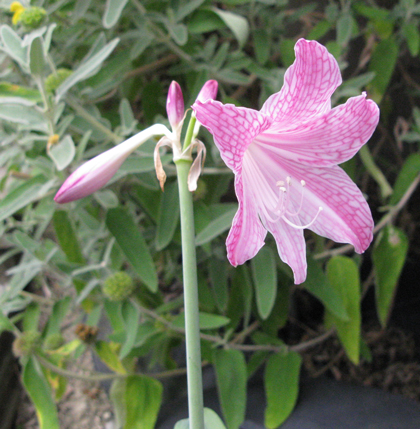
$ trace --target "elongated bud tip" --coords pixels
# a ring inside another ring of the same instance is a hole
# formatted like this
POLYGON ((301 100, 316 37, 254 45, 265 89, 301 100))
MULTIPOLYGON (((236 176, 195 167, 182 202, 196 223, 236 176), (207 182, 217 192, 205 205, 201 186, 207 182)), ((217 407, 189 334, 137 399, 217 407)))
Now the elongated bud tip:
POLYGON ((172 81, 168 91, 167 101, 166 106, 167 113, 169 121, 173 130, 175 130, 182 121, 184 116, 184 101, 182 91, 180 85, 176 81, 172 81))
POLYGON ((218 89, 218 82, 215 80, 208 80, 203 86, 199 93, 197 97, 197 100, 204 103, 205 102, 210 99, 215 99, 217 95, 218 89))

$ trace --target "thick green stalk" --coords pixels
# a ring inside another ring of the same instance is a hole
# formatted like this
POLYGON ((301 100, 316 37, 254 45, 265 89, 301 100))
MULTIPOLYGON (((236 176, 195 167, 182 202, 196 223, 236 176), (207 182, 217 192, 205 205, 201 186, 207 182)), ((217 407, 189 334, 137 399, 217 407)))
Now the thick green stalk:
POLYGON ((200 341, 199 318, 196 257, 194 223, 193 202, 192 195, 188 188, 188 176, 192 161, 182 160, 176 161, 179 191, 182 245, 183 278, 184 290, 184 298, 187 366, 188 399, 189 409, 189 429, 204 429, 203 392, 200 341))

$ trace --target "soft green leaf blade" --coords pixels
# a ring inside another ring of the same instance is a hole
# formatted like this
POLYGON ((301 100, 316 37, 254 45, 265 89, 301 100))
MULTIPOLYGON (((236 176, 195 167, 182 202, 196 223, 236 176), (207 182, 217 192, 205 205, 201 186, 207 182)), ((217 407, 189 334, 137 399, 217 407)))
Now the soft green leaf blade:
POLYGON ((327 310, 325 316, 325 322, 327 326, 335 326, 337 331, 338 336, 349 358, 353 363, 358 364, 359 360, 360 350, 361 319, 360 302, 360 286, 359 271, 355 262, 350 258, 342 256, 335 256, 328 261, 327 266, 327 276, 330 283, 337 291, 341 296, 345 304, 346 310, 349 317, 349 321, 344 321, 338 318, 327 310))
POLYGON ((215 367, 218 392, 223 415, 228 429, 238 429, 245 418, 246 400, 246 390, 247 372, 245 359, 242 351, 231 349, 218 349, 214 351, 213 358, 214 367, 215 367))
POLYGON ((270 41, 268 33, 266 29, 260 28, 262 29, 256 29, 253 34, 254 48, 256 58, 259 64, 264 65, 268 61, 270 53, 270 45, 271 39, 270 41))
POLYGON ((53 223, 56 237, 61 248, 66 255, 69 261, 78 264, 84 264, 85 262, 77 237, 74 230, 69 217, 66 211, 62 210, 57 210, 53 216, 53 223))
POLYGON ((109 210, 106 216, 106 225, 114 237, 129 261, 140 278, 153 293, 157 292, 158 282, 155 266, 147 245, 138 227, 129 213, 124 208, 115 208, 109 210))
POLYGON ((383 230, 376 240, 372 255, 375 272, 375 282, 376 302, 377 310, 381 324, 385 326, 389 315, 391 306, 400 274, 406 259, 408 249, 409 241, 405 233, 401 230, 391 225, 387 225, 383 230))
POLYGON ((122 304, 122 308, 121 310, 125 325, 126 340, 122 347, 120 351, 119 358, 122 359, 126 357, 130 352, 134 346, 136 340, 139 323, 140 312, 137 306, 135 306, 131 301, 127 301, 122 304))
POLYGON ((22 41, 15 31, 10 27, 6 25, 2 25, 0 31, 2 41, 5 49, 8 54, 22 66, 27 67, 28 56, 27 55, 27 47, 22 47, 22 41))
POLYGON ((156 239, 156 250, 160 251, 166 247, 171 242, 177 226, 178 224, 180 212, 179 209, 178 183, 176 181, 166 185, 161 197, 161 203, 157 226, 156 239))
POLYGON ((121 428, 124 426, 126 417, 126 410, 124 398, 125 394, 126 386, 126 380, 122 378, 116 378, 112 383, 109 392, 109 396, 113 406, 114 417, 115 419, 115 424, 117 428, 121 428))
POLYGON ((275 259, 273 252, 269 247, 264 246, 252 260, 251 263, 258 312, 262 319, 266 319, 270 314, 275 302, 277 291, 277 275, 275 259))
POLYGON ((412 57, 416 57, 419 53, 420 47, 420 33, 418 27, 415 23, 409 22, 405 22, 402 28, 402 33, 406 40, 410 53, 412 57))
POLYGON ((208 224, 196 237, 196 245, 200 246, 209 242, 227 230, 231 226, 233 218, 237 210, 237 206, 233 208, 230 208, 224 213, 217 217, 208 224))
POLYGON ((117 22, 128 0, 107 0, 105 7, 105 12, 103 18, 103 26, 108 29, 114 26, 117 22))
POLYGON ((401 199, 411 184, 416 178, 420 173, 420 153, 413 153, 407 157, 397 177, 391 197, 389 203, 391 205, 396 205, 401 199))
POLYGON ((0 335, 3 331, 7 331, 14 332, 15 328, 15 327, 8 317, 6 317, 0 310, 0 335))
POLYGON ((45 338, 52 334, 56 334, 61 332, 61 324, 69 309, 72 302, 72 297, 68 296, 61 299, 54 304, 52 311, 48 319, 47 325, 44 331, 45 338))
POLYGON ((181 420, 180 420, 175 424, 174 429, 190 429, 189 426, 189 419, 183 419, 181 420))
POLYGON ((22 124, 29 127, 34 130, 46 132, 48 130, 48 126, 45 118, 43 114, 32 106, 25 105, 14 102, 10 102, 6 103, 0 103, 0 119, 16 123, 22 124))
POLYGON ((17 85, 6 82, 0 82, 0 98, 1 102, 13 102, 18 103, 20 99, 26 100, 21 103, 27 103, 27 105, 32 105, 43 100, 39 91, 35 89, 17 85))
POLYGON ((29 57, 29 67, 32 75, 39 77, 43 76, 45 63, 43 44, 41 38, 42 37, 36 37, 32 42, 30 46, 29 57))
POLYGON ((206 407, 204 409, 204 419, 205 429, 226 429, 226 428, 221 419, 213 410, 206 407))
POLYGON ((45 179, 42 175, 38 175, 19 186, 3 198, 0 202, 0 221, 2 221, 30 203, 34 201, 39 197, 39 193, 43 187, 45 183, 45 179))
POLYGON ((265 426, 269 429, 275 429, 284 422, 293 410, 297 400, 299 388, 299 379, 301 363, 301 358, 299 354, 294 352, 290 352, 272 355, 267 362, 264 375, 264 383, 267 402, 267 406, 265 412, 265 426))
POLYGON ((68 90, 79 82, 91 76, 91 73, 101 65, 112 52, 116 46, 119 42, 119 38, 115 38, 101 49, 94 55, 89 59, 80 65, 59 87, 56 91, 56 101, 58 102, 65 94, 68 90))
POLYGON ((336 40, 339 45, 342 46, 346 46, 350 39, 352 35, 353 21, 353 19, 350 13, 346 13, 339 17, 339 18, 337 22, 337 36, 336 40))
POLYGON ((133 375, 126 378, 126 388, 124 398, 126 406, 126 420, 123 429, 154 429, 158 413, 161 405, 163 386, 159 381, 150 377, 133 375))
POLYGON ((66 134, 60 141, 49 148, 48 153, 51 159, 53 160, 58 171, 61 171, 67 167, 73 160, 76 153, 75 145, 71 136, 66 134))
POLYGON ((329 282, 327 277, 322 269, 316 261, 309 256, 307 260, 308 265, 307 280, 301 285, 307 290, 321 301, 328 310, 341 320, 349 320, 344 302, 341 296, 337 291, 329 282))
POLYGON ((244 17, 234 13, 216 8, 215 6, 210 9, 220 17, 233 33, 238 41, 240 46, 244 46, 248 38, 249 32, 249 26, 248 22, 244 17))
POLYGON ((214 257, 209 260, 209 271, 210 279, 213 289, 215 301, 217 306, 221 312, 224 312, 227 306, 228 298, 228 286, 227 265, 225 261, 214 257))
POLYGON ((120 374, 128 374, 118 355, 118 351, 119 345, 115 343, 111 342, 101 341, 97 341, 95 344, 95 350, 100 359, 111 369, 116 372, 120 374))
POLYGON ((371 96, 376 102, 380 102, 387 88, 393 73, 398 55, 399 48, 395 40, 391 36, 391 38, 380 41, 373 52, 369 66, 369 71, 375 72, 375 77, 368 86, 368 88, 371 92, 371 96))
POLYGON ((33 404, 34 404, 40 429, 60 429, 57 411, 52 395, 50 387, 42 371, 34 357, 30 356, 23 368, 22 381, 25 388, 30 397, 33 404))
MULTIPOLYGON (((227 325, 230 321, 230 319, 224 316, 202 312, 199 312, 199 322, 200 330, 218 329, 219 328, 227 325)), ((185 313, 181 313, 173 319, 171 323, 174 327, 179 328, 185 328, 185 313)))

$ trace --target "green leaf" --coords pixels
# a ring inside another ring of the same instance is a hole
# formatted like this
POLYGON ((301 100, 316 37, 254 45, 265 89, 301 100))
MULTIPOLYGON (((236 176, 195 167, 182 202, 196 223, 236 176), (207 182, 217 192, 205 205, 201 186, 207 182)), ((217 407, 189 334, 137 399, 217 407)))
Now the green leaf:
POLYGON ((123 346, 120 351, 119 358, 122 359, 128 355, 134 346, 137 337, 137 333, 139 325, 140 312, 137 306, 135 306, 131 301, 127 301, 122 304, 122 308, 121 310, 125 325, 126 340, 123 346))
POLYGON ((60 429, 57 411, 52 395, 50 387, 38 363, 34 357, 30 356, 23 368, 22 381, 25 388, 30 397, 33 404, 34 404, 40 429, 60 429))
POLYGON ((120 103, 119 107, 119 111, 121 122, 122 131, 124 135, 130 134, 134 129, 138 121, 134 117, 134 115, 129 102, 126 98, 123 98, 120 103))
POLYGON ((240 47, 244 46, 248 38, 249 32, 249 26, 248 22, 244 17, 234 13, 216 8, 215 6, 210 9, 221 18, 224 22, 234 34, 239 43, 240 47))
POLYGON ((410 53, 412 57, 416 57, 419 53, 420 47, 420 33, 417 25, 410 22, 405 22, 402 28, 402 33, 406 40, 410 53))
POLYGON ((237 210, 237 207, 232 208, 228 205, 227 211, 220 215, 214 219, 204 228, 197 234, 196 239, 196 245, 200 246, 209 242, 227 230, 231 226, 233 218, 237 210))
POLYGON ((413 153, 407 157, 399 173, 396 181, 394 187, 389 203, 391 205, 396 205, 401 199, 411 184, 416 178, 420 172, 420 153, 413 153))
POLYGON ((30 47, 29 56, 29 67, 32 75, 39 77, 43 76, 45 63, 43 44, 40 36, 33 39, 30 47))
POLYGON ((119 38, 115 38, 101 49, 89 59, 81 64, 56 90, 56 103, 64 96, 66 92, 76 84, 81 81, 86 79, 91 76, 91 73, 101 65, 112 52, 116 46, 119 42, 119 38))
POLYGON ((337 22, 337 40, 336 38, 337 43, 341 46, 346 46, 350 39, 352 35, 353 21, 351 14, 348 13, 341 15, 337 22))
POLYGON ((24 125, 29 127, 33 130, 45 132, 49 131, 48 130, 48 125, 44 116, 40 111, 32 106, 23 105, 16 102, 17 100, 13 99, 13 102, 3 103, 0 104, 0 119, 24 125))
POLYGON ((127 374, 127 372, 120 359, 119 360, 118 351, 119 345, 115 343, 111 342, 101 341, 97 341, 95 344, 95 350, 101 360, 111 369, 116 372, 120 374, 127 374))
POLYGON ((105 7, 105 10, 103 18, 103 26, 108 29, 114 26, 117 22, 128 0, 107 0, 105 7))
POLYGON ((0 82, 0 98, 1 102, 18 103, 20 98, 26 101, 21 104, 27 103, 32 105, 43 100, 40 93, 38 90, 14 84, 7 82, 0 82), (9 98, 14 99, 9 101, 8 100, 9 98))
POLYGON ((41 311, 39 304, 32 302, 26 307, 26 308, 24 312, 22 324, 23 331, 38 331, 38 327, 41 311))
POLYGON ((154 429, 155 424, 162 400, 162 394, 163 388, 161 383, 157 380, 150 377, 133 375, 126 378, 126 387, 124 397, 126 408, 126 417, 123 429, 154 429))
POLYGON ((274 429, 283 423, 294 409, 298 395, 299 387, 299 379, 301 362, 301 358, 299 354, 294 352, 274 354, 270 357, 265 367, 264 380, 265 389, 267 402, 267 406, 265 412, 265 426, 269 429, 274 429))
POLYGON ((48 151, 48 154, 54 162, 56 167, 58 171, 61 171, 67 167, 73 160, 76 153, 75 146, 72 138, 70 135, 66 135, 57 143, 51 146, 48 151))
POLYGON ((166 247, 171 242, 177 226, 178 224, 180 212, 179 209, 178 183, 175 181, 165 185, 164 191, 162 194, 156 234, 156 250, 160 251, 166 247))
POLYGON ((26 68, 28 66, 27 61, 28 63, 27 47, 22 47, 22 41, 15 31, 7 25, 2 25, 0 31, 1 39, 3 43, 4 48, 8 55, 18 62, 18 63, 26 68))
POLYGON ((375 272, 375 282, 376 302, 377 310, 381 324, 385 326, 387 321, 400 274, 405 262, 407 254, 409 241, 407 237, 403 231, 391 225, 387 225, 381 232, 376 241, 372 256, 375 272))
POLYGON ((39 198, 46 180, 41 174, 30 179, 21 185, 17 187, 7 195, 0 201, 0 222, 12 215, 19 210, 39 198))
POLYGON ((303 287, 320 300, 329 311, 341 320, 348 321, 349 317, 346 310, 344 302, 341 296, 333 286, 331 285, 319 264, 312 258, 308 257, 307 261, 308 265, 307 279, 302 285, 303 287))
POLYGON ((66 255, 69 261, 78 264, 84 264, 85 260, 82 254, 80 246, 68 215, 66 211, 62 210, 57 210, 53 216, 53 223, 56 237, 61 248, 66 255))
POLYGON ((242 351, 231 349, 216 349, 213 355, 213 362, 215 367, 218 391, 221 406, 224 418, 228 429, 238 429, 245 417, 246 401, 246 390, 247 372, 245 359, 242 351))
POLYGON ((8 317, 6 317, 0 310, 0 335, 3 331, 7 331, 14 332, 15 328, 15 327, 8 317))
POLYGON ((201 5, 204 1, 205 0, 191 0, 184 5, 183 5, 178 8, 175 13, 175 18, 176 22, 178 22, 182 21, 185 17, 189 15, 201 5))
POLYGON ((212 257, 209 262, 209 270, 210 280, 213 288, 216 304, 220 311, 225 312, 228 300, 228 289, 227 266, 226 261, 218 259, 219 258, 212 257))
POLYGON ((168 23, 167 26, 169 33, 176 43, 181 46, 185 45, 188 39, 188 32, 187 27, 183 24, 178 24, 168 23))
POLYGON ((387 88, 393 73, 395 67, 399 49, 397 44, 393 38, 391 38, 380 41, 373 52, 369 66, 369 71, 372 71, 376 73, 374 78, 367 88, 372 92, 372 97, 376 102, 380 102, 387 88))
MULTIPOLYGON (((208 408, 204 408, 204 425, 205 429, 226 429, 226 428, 219 416, 212 410, 208 408)), ((184 419, 179 421, 175 424, 174 429, 189 429, 189 419, 184 419)))
POLYGON ((158 281, 156 271, 153 260, 150 254, 148 246, 141 233, 138 227, 134 222, 130 214, 124 208, 115 208, 109 210, 106 216, 106 224, 111 233, 115 238, 125 255, 140 278, 153 294, 157 291, 158 281))
POLYGON ((270 314, 275 302, 277 291, 277 275, 275 259, 273 252, 269 247, 264 246, 252 260, 251 263, 258 312, 262 319, 266 319, 270 314))
MULTIPOLYGON (((206 313, 201 311, 199 314, 199 322, 200 330, 218 329, 219 328, 225 326, 231 322, 229 318, 219 315, 206 313)), ((181 313, 173 319, 171 323, 174 327, 179 328, 185 328, 185 313, 181 313)))
POLYGON ((271 41, 267 32, 266 29, 260 28, 262 29, 256 29, 253 34, 254 48, 255 55, 257 60, 259 64, 264 65, 268 61, 270 53, 270 43, 271 41))
POLYGON ((328 261, 327 266, 327 276, 331 285, 340 295, 345 305, 349 320, 345 321, 339 319, 327 310, 325 316, 325 322, 327 326, 335 325, 338 336, 349 358, 353 363, 358 364, 359 361, 360 349, 361 317, 360 308, 360 288, 359 271, 357 265, 352 259, 342 256, 335 256, 328 261))
POLYGON ((52 311, 48 319, 48 322, 44 332, 44 336, 45 338, 52 334, 60 333, 61 329, 61 324, 68 311, 70 306, 72 302, 72 297, 68 296, 61 299, 54 304, 52 311))

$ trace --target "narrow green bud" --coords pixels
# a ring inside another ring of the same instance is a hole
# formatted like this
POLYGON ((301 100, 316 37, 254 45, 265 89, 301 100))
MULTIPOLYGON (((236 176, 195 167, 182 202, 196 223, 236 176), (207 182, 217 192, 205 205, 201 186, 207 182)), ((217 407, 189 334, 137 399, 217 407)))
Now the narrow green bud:
POLYGON ((19 22, 23 24, 24 27, 31 30, 39 28, 43 24, 45 20, 47 15, 45 9, 40 7, 34 6, 25 9, 19 16, 19 22))
POLYGON ((126 299, 134 292, 135 286, 132 279, 129 275, 124 272, 116 272, 107 278, 104 283, 102 288, 103 292, 110 300, 115 301, 122 301, 126 299))

